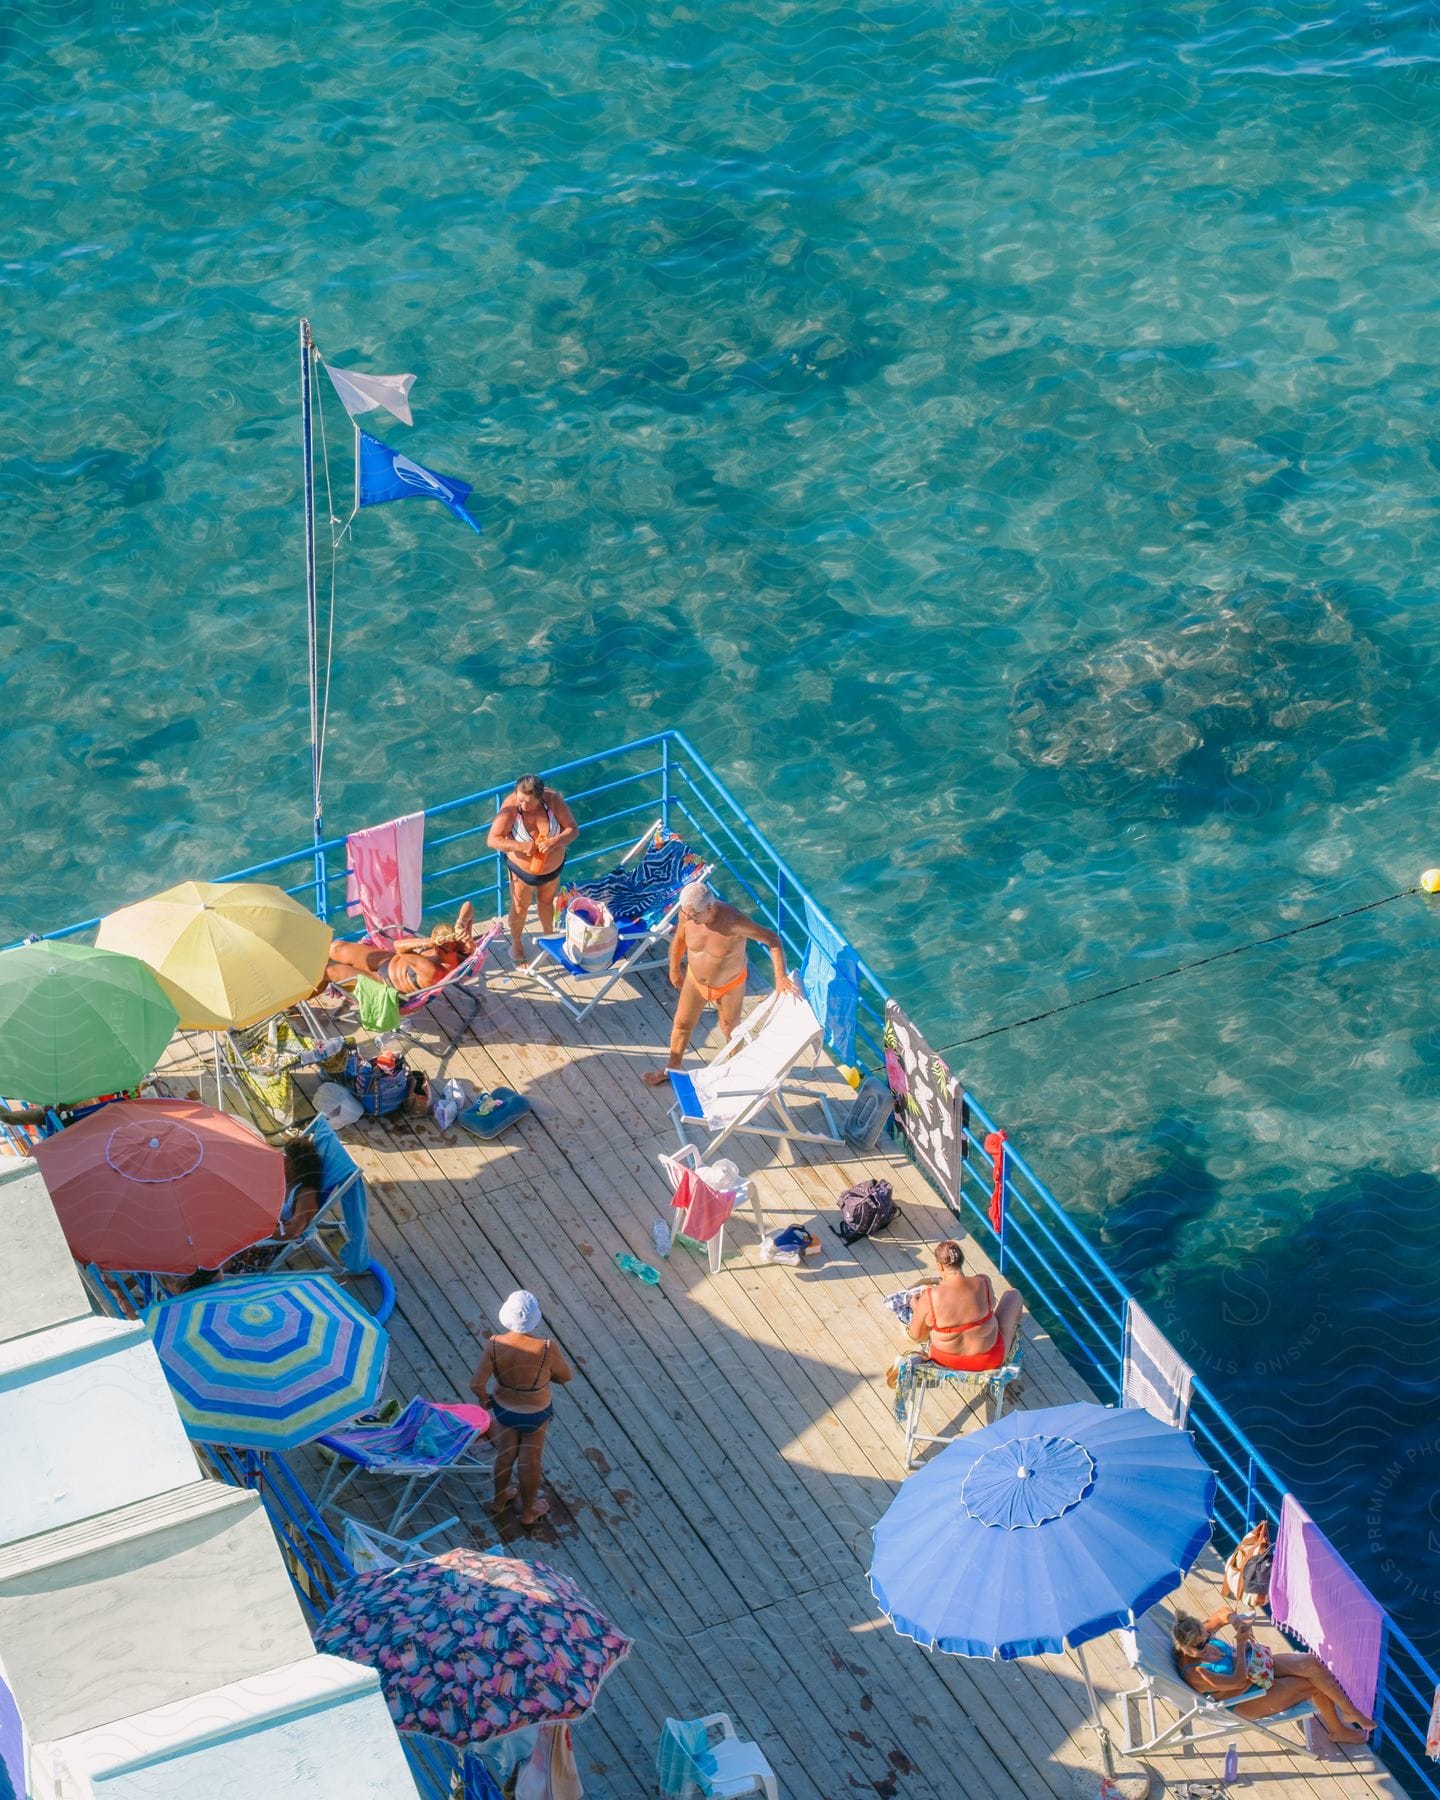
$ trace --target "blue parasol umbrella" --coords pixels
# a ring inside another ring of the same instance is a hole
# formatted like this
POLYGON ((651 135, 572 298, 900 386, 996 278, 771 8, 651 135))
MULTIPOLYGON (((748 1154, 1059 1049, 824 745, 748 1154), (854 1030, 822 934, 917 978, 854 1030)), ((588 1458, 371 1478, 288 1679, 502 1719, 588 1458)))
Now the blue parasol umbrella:
POLYGON ((1209 1539, 1215 1484, 1188 1437, 1138 1409, 1078 1404, 1018 1413, 953 1444, 908 1480, 876 1528, 870 1583, 876 1598, 897 1629, 930 1649, 1007 1660, 1072 1648, 1126 1624, 1176 1588, 1209 1539))
POLYGON ((1004 1660, 1076 1650, 1108 1763, 1108 1747, 1081 1645, 1129 1623, 1177 1587, 1210 1538, 1215 1482, 1188 1436, 1139 1409, 1075 1404, 1018 1413, 958 1441, 906 1481, 875 1529, 870 1586, 883 1611, 899 1631, 932 1650, 1004 1660))
POLYGON ((234 1278, 163 1302, 150 1312, 147 1323, 186 1430, 192 1439, 261 1451, 292 1449, 374 1406, 385 1380, 389 1338, 383 1328, 327 1274, 299 1274, 234 1278))

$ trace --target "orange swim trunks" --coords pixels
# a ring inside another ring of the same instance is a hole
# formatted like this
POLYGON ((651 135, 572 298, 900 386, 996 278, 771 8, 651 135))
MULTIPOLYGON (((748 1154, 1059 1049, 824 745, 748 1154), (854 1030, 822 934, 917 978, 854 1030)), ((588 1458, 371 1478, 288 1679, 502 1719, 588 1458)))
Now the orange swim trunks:
POLYGON ((746 980, 747 970, 743 967, 739 974, 729 981, 717 987, 713 987, 701 981, 692 974, 691 978, 707 1004, 716 1003, 725 995, 743 986, 746 980))

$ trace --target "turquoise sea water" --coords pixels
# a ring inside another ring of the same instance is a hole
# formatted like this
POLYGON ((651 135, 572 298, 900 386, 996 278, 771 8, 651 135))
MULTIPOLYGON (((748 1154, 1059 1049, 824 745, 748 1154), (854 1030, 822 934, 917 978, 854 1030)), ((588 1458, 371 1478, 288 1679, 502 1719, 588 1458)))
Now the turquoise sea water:
MULTIPOLYGON (((0 884, 3 935, 90 915, 172 881, 288 850, 308 833, 294 319, 342 366, 416 372, 416 428, 381 431, 417 459, 475 482, 479 539, 432 506, 367 511, 342 557, 327 815, 338 829, 674 723, 715 763, 938 1043, 1406 886, 1439 855, 1433 690, 1440 633, 1431 599, 1437 477, 1440 11, 1436 6, 487 4, 201 9, 141 0, 46 0, 0 11, 5 190, 0 327, 10 391, 0 446, 0 691, 11 780, 0 884)), ((1437 903, 1412 898, 1281 947, 982 1042, 955 1057, 966 1078, 1330 1525, 1384 1598, 1433 1646, 1440 1497, 1437 903)), ((349 455, 336 406, 327 409, 342 514, 349 455)))

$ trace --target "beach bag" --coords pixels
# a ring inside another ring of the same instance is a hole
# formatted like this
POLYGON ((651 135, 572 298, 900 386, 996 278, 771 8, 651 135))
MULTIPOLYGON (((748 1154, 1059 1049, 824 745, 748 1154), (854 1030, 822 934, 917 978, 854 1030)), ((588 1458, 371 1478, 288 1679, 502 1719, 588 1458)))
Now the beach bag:
POLYGON ((1247 1560, 1242 1571, 1242 1599, 1246 1606, 1253 1610, 1268 1608, 1270 1587, 1273 1571, 1273 1553, 1268 1550, 1247 1560))
POLYGON ((412 1094, 411 1072, 402 1057, 395 1057, 391 1068, 373 1059, 366 1059, 353 1052, 347 1060, 345 1073, 354 1094, 366 1115, 373 1117, 395 1114, 407 1106, 412 1094))
POLYGON ((842 1127, 842 1134, 848 1146, 861 1151, 874 1150, 893 1116, 895 1102, 888 1080, 881 1076, 871 1075, 863 1079, 847 1112, 842 1127))
POLYGON ((1221 1589, 1223 1597, 1237 1601, 1244 1607, 1258 1609, 1267 1606, 1272 1561, 1268 1522, 1262 1518, 1240 1541, 1227 1559, 1222 1578, 1221 1589))
POLYGON ((600 972, 610 967, 614 960, 618 944, 618 929, 610 907, 583 894, 571 901, 565 915, 564 946, 566 958, 588 973, 600 972))
POLYGON ((847 1246, 889 1225, 899 1214, 893 1199, 891 1183, 882 1179, 872 1179, 848 1188, 839 1198, 839 1222, 830 1228, 847 1246))

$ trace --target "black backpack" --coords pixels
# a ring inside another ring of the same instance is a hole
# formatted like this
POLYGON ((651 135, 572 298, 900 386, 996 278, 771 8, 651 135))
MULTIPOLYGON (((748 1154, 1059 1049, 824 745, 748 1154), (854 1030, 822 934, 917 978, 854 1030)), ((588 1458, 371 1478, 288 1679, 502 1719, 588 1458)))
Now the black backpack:
POLYGON ((839 1198, 840 1221, 830 1228, 847 1246, 889 1225, 898 1215, 898 1209, 893 1200, 891 1183, 882 1179, 872 1179, 848 1188, 839 1198))
POLYGON ((1253 1596, 1268 1604, 1273 1568, 1273 1552, 1266 1551, 1259 1555, 1250 1557, 1245 1563, 1241 1575, 1241 1590, 1242 1604, 1246 1597, 1253 1596))

